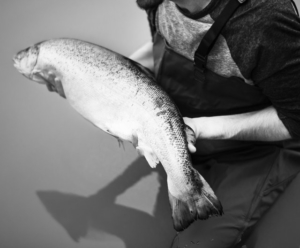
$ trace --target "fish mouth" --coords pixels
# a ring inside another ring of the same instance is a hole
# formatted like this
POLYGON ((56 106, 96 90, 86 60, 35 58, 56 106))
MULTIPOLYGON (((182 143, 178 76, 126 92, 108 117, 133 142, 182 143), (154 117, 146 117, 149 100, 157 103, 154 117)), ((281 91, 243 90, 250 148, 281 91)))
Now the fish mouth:
POLYGON ((15 55, 14 55, 12 59, 13 63, 13 66, 17 69, 19 70, 19 66, 20 62, 18 56, 18 54, 17 54, 15 55))
POLYGON ((20 60, 20 58, 19 54, 15 54, 17 55, 13 56, 12 61, 13 61, 13 65, 19 72, 20 73, 27 78, 31 79, 30 78, 30 77, 27 72, 26 74, 25 72, 22 68, 20 60))
POLYGON ((14 55, 12 59, 14 67, 16 67, 17 59, 16 58, 16 54, 15 57, 14 55))

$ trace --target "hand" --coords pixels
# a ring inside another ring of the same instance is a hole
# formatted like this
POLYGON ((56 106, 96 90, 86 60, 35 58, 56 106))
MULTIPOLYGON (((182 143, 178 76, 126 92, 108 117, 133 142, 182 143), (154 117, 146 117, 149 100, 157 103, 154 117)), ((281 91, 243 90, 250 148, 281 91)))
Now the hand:
POLYGON ((195 148, 196 140, 196 136, 194 130, 194 128, 190 126, 194 125, 192 124, 193 123, 188 121, 190 120, 184 120, 188 118, 183 118, 186 125, 185 130, 187 138, 188 146, 188 148, 191 153, 195 153, 196 151, 196 146, 195 148))
POLYGON ((185 123, 188 128, 186 128, 186 131, 188 143, 188 148, 191 153, 195 153, 196 149, 195 144, 197 139, 224 139, 223 131, 222 126, 223 128, 223 121, 222 117, 208 117, 192 118, 184 117, 183 119, 185 123))

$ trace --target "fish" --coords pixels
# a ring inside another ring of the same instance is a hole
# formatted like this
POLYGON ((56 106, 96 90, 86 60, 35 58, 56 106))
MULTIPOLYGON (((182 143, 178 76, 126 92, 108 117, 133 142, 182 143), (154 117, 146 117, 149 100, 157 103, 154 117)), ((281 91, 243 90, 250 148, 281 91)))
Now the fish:
POLYGON ((61 97, 66 98, 70 105, 80 114, 91 123, 105 132, 115 137, 119 140, 131 142, 138 152, 143 155, 151 167, 155 168, 158 164, 162 165, 167 175, 168 192, 174 229, 179 232, 187 228, 190 224, 199 219, 203 220, 213 216, 219 216, 223 214, 223 209, 221 203, 210 186, 193 166, 191 160, 191 155, 188 149, 189 143, 195 142, 194 133, 184 122, 179 110, 169 96, 157 83, 152 73, 138 63, 109 49, 86 41, 69 38, 58 38, 39 42, 17 53, 13 58, 15 68, 22 74, 29 79, 47 86, 50 91, 57 92, 61 97))

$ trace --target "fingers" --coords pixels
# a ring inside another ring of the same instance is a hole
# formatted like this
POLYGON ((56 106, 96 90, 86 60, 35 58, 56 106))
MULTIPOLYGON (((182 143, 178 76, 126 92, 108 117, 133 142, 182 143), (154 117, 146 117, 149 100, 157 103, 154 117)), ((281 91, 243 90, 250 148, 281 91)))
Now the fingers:
POLYGON ((188 148, 191 153, 195 153, 196 152, 196 148, 193 144, 189 143, 188 144, 188 148))
POLYGON ((196 138, 195 134, 193 130, 190 126, 186 124, 185 129, 188 145, 188 148, 191 153, 195 153, 196 152, 196 148, 195 146, 196 142, 196 138))

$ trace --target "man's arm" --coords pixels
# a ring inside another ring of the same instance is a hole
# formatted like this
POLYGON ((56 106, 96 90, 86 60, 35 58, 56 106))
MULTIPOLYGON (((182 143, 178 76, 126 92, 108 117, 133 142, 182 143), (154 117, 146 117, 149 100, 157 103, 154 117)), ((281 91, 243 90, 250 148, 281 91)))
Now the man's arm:
POLYGON ((152 41, 149 41, 131 55, 130 56, 129 58, 139 63, 145 67, 146 67, 152 71, 154 70, 154 66, 153 51, 153 45, 152 41))
MULTIPOLYGON (((277 113, 274 107, 271 107, 258 111, 240 114, 223 116, 192 118, 184 118, 185 123, 194 130, 197 139, 228 139, 245 140, 268 141, 275 141, 288 139, 292 138, 288 131, 279 118, 277 113)), ((153 52, 152 50, 153 46, 152 41, 148 42, 131 55, 130 58, 140 63, 144 66, 152 70, 154 65, 153 60, 153 52)), ((194 150, 191 146, 190 149, 193 153, 194 150)))
POLYGON ((281 120, 280 120, 274 107, 269 107, 259 111, 240 114, 223 116, 192 118, 184 118, 185 123, 194 130, 197 139, 228 139, 262 141, 276 141, 290 139, 291 136, 281 120))

